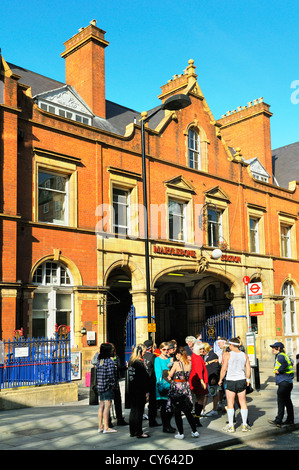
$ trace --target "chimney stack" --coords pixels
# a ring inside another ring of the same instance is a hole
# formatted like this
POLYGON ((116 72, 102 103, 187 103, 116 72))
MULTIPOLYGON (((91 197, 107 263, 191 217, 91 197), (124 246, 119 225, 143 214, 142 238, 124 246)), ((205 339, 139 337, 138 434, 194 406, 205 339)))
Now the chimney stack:
POLYGON ((105 87, 105 49, 109 44, 104 37, 106 32, 96 26, 96 20, 92 20, 89 26, 80 28, 78 33, 64 43, 65 47, 65 51, 61 55, 65 60, 65 70, 66 84, 73 86, 88 105, 96 116, 106 118, 105 87))

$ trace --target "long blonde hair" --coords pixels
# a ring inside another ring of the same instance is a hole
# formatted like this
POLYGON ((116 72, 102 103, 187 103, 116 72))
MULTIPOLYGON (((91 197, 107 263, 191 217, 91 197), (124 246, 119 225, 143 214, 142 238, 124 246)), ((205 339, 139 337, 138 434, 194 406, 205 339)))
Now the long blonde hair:
POLYGON ((142 353, 146 350, 146 346, 143 344, 138 344, 134 349, 132 354, 129 360, 129 365, 130 365, 136 361, 142 359, 142 353))

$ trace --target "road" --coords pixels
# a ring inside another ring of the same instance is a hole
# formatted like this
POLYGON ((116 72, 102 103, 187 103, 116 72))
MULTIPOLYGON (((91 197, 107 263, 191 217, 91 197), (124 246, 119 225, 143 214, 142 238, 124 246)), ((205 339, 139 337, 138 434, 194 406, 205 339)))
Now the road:
POLYGON ((252 450, 294 450, 299 451, 299 430, 295 430, 292 432, 283 434, 267 436, 263 439, 256 440, 252 440, 246 443, 227 447, 220 449, 223 450, 247 450, 245 451, 252 450))

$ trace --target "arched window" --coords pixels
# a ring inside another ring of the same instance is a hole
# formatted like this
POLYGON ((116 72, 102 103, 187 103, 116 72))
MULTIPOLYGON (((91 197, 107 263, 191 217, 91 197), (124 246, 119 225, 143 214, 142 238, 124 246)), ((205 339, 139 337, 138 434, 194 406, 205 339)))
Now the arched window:
POLYGON ((201 169, 201 161, 200 142, 200 138, 198 132, 196 131, 194 127, 191 127, 188 132, 188 149, 189 167, 192 168, 197 169, 201 169))
POLYGON ((283 284, 282 290, 282 295, 284 296, 283 303, 283 326, 284 334, 287 335, 295 334, 297 330, 296 309, 295 297, 295 293, 294 288, 291 282, 288 281, 283 284))
POLYGON ((55 325, 66 325, 71 327, 71 331, 73 331, 73 294, 72 289, 73 281, 70 272, 65 266, 60 263, 52 261, 48 261, 37 267, 33 275, 33 283, 39 285, 34 292, 32 311, 32 337, 50 337, 54 335, 55 331, 55 325))

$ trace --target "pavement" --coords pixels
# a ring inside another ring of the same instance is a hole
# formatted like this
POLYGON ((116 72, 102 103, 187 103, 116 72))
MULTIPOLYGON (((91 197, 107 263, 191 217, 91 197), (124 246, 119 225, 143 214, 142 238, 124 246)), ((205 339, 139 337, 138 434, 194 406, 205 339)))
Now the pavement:
MULTIPOLYGON (((89 389, 83 386, 79 386, 79 398, 77 402, 64 403, 54 406, 48 406, 0 411, 0 450, 56 450, 99 450, 104 451, 102 455, 109 456, 135 455, 140 451, 145 451, 149 454, 166 453, 187 454, 197 450, 209 450, 222 449, 235 444, 248 443, 252 440, 261 439, 272 434, 277 435, 299 429, 299 384, 295 376, 292 397, 295 413, 295 425, 278 428, 270 426, 267 420, 276 418, 277 404, 276 398, 277 388, 273 374, 273 365, 260 363, 260 388, 247 396, 248 414, 251 430, 246 433, 242 432, 241 417, 239 411, 236 412, 236 432, 232 434, 226 433, 223 429, 227 421, 227 416, 225 412, 219 412, 217 416, 201 418, 202 427, 197 428, 200 435, 198 439, 191 437, 191 430, 185 418, 183 418, 185 439, 181 440, 175 439, 173 434, 162 433, 162 426, 149 428, 147 419, 143 421, 144 431, 149 433, 151 437, 147 439, 140 439, 129 437, 129 426, 114 426, 118 433, 106 434, 97 432, 98 425, 97 420, 98 406, 89 404, 89 389)), ((124 409, 124 417, 128 422, 130 410, 124 409)), ((210 400, 206 408, 206 413, 213 408, 210 400)), ((294 442, 294 449, 299 449, 299 445, 294 442)), ((157 422, 161 422, 158 414, 157 422)), ((171 425, 175 426, 174 418, 171 425)), ((122 381, 121 387, 125 386, 122 381)))

